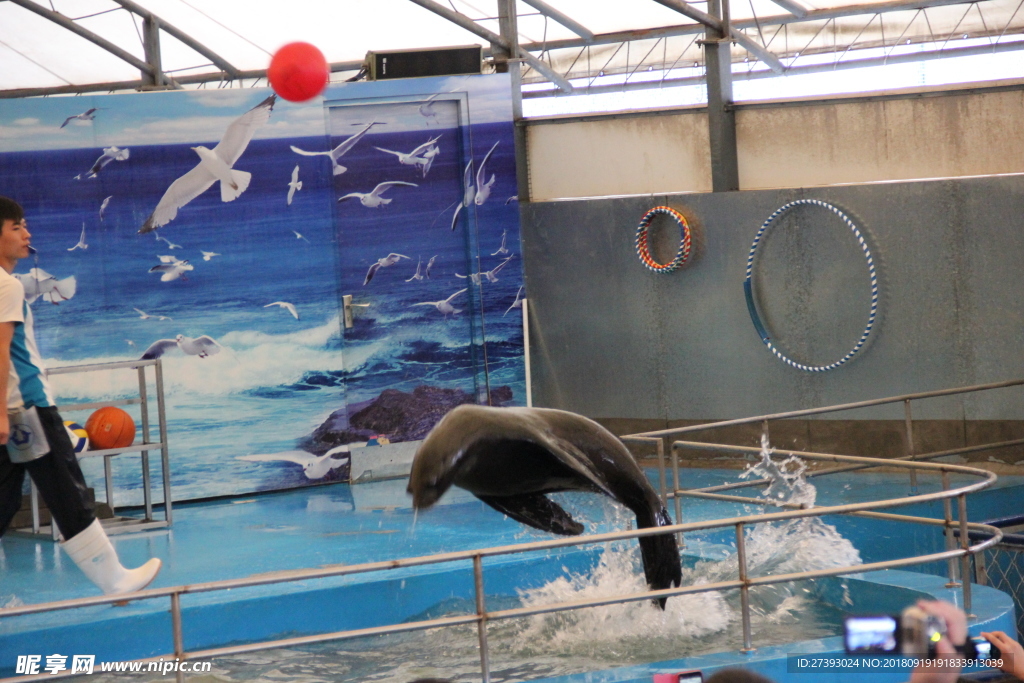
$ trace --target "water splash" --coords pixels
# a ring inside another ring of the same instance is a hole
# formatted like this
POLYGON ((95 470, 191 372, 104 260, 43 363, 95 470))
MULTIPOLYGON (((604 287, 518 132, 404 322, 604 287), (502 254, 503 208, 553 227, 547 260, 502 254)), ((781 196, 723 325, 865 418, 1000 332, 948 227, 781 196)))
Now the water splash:
MULTIPOLYGON (((745 535, 748 576, 760 576, 826 569, 857 565, 862 562, 859 551, 831 525, 816 517, 758 524, 748 528, 745 535)), ((807 464, 796 456, 790 456, 782 460, 773 459, 767 434, 763 434, 761 441, 761 460, 747 467, 739 478, 759 477, 768 479, 770 483, 761 494, 761 498, 780 504, 795 504, 805 508, 814 507, 817 489, 804 478, 807 464)), ((765 614, 781 609, 792 596, 809 590, 810 581, 761 587, 751 593, 753 608, 765 614)))
POLYGON ((812 507, 816 499, 816 489, 803 476, 808 464, 796 456, 791 456, 778 462, 771 457, 775 449, 770 447, 767 432, 761 435, 761 461, 749 466, 738 476, 742 479, 755 477, 768 479, 770 483, 762 493, 762 497, 782 503, 795 504, 805 507, 812 507))
MULTIPOLYGON (((706 649, 709 636, 722 633, 740 618, 738 591, 702 593, 668 598, 664 612, 647 600, 531 617, 515 638, 514 648, 534 655, 558 651, 603 659, 627 651, 639 661, 668 649, 675 658, 701 644, 706 649)), ((753 577, 860 564, 859 552, 832 527, 816 517, 750 525, 744 537, 748 575, 753 577)), ((647 590, 637 543, 632 541, 607 545, 594 572, 561 578, 539 588, 519 593, 525 607, 621 595, 647 590)), ((770 480, 761 496, 777 504, 789 503, 811 508, 816 501, 816 488, 803 477, 808 465, 794 456, 776 461, 765 434, 760 461, 748 467, 740 478, 758 477, 770 480)), ((811 582, 758 587, 750 592, 752 612, 764 625, 798 622, 815 598, 811 582)), ((682 585, 696 585, 737 579, 738 571, 736 555, 717 561, 698 561, 693 568, 684 569, 682 585)), ((602 497, 608 509, 603 526, 615 529, 630 528, 631 513, 602 497)), ((716 644, 735 643, 735 627, 728 638, 714 637, 716 644)), ((576 518, 594 519, 592 508, 591 515, 576 518)))
MULTIPOLYGON (((664 612, 648 600, 540 615, 529 618, 514 638, 512 647, 527 656, 560 652, 570 656, 584 656, 606 661, 626 656, 633 661, 650 661, 651 657, 675 656, 681 640, 698 638, 722 631, 734 618, 734 613, 719 592, 710 592, 669 598, 664 612)), ((641 592, 647 589, 638 548, 635 541, 608 544, 596 568, 590 574, 562 577, 535 589, 519 592, 524 606, 537 606, 559 602, 590 600, 641 592)), ((692 570, 684 570, 684 584, 705 583, 706 579, 692 570)))

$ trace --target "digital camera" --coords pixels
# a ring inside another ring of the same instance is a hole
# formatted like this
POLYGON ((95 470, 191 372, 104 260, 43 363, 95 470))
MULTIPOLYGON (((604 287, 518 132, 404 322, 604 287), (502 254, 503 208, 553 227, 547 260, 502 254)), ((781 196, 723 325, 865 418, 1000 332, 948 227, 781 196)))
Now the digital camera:
MULTIPOLYGON (((916 606, 910 606, 899 615, 850 616, 844 617, 844 644, 847 654, 889 654, 934 659, 936 655, 936 645, 946 633, 946 625, 943 619, 928 614, 916 606)), ((990 655, 995 647, 983 639, 975 639, 967 644, 965 656, 972 659, 980 656, 981 648, 975 644, 980 640, 988 646, 989 654, 985 659, 994 658, 990 655)))

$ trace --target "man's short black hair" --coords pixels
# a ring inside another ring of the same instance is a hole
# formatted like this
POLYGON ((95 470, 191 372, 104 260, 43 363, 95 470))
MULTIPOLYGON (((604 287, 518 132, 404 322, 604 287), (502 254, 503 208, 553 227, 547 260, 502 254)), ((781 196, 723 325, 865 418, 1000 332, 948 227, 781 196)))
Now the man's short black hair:
POLYGON ((0 195, 0 228, 7 220, 11 220, 17 223, 24 219, 24 211, 21 205, 12 199, 0 195))

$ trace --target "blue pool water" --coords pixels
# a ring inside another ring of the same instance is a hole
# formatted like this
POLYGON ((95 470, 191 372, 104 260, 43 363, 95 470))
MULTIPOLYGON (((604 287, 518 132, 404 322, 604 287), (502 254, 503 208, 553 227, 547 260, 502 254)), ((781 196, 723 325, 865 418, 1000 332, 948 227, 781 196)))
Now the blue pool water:
MULTIPOLYGON (((120 554, 128 566, 157 555, 166 563, 156 587, 242 577, 282 570, 364 562, 548 539, 548 535, 512 522, 460 490, 452 490, 439 505, 414 517, 402 480, 350 486, 340 485, 177 507, 173 530, 114 538, 120 554)), ((645 662, 714 657, 710 652, 735 652, 740 647, 736 596, 704 595, 671 599, 665 614, 641 602, 623 611, 602 608, 561 616, 492 624, 489 629, 496 680, 543 679, 589 670, 621 671, 625 681, 650 675, 628 672, 645 662)), ((345 577, 184 597, 186 650, 269 637, 285 637, 472 611, 472 579, 467 562, 456 566, 418 568, 374 576, 345 577)), ((472 627, 331 643, 220 658, 213 665, 219 681, 377 680, 398 682, 429 675, 477 677, 476 629, 472 627)), ((8 674, 9 653, 89 652, 106 661, 164 654, 171 650, 167 599, 121 607, 96 607, 74 613, 0 620, 0 675, 8 674), (124 640, 106 637, 112 628, 122 629, 124 640)), ((599 591, 628 592, 643 586, 632 542, 606 548, 564 551, 485 561, 488 609, 593 594, 599 591)), ((784 589, 762 589, 755 597, 754 640, 761 658, 795 641, 834 647, 846 595, 878 610, 880 579, 864 582, 836 579, 784 589)), ((776 527, 750 546, 752 574, 786 570, 787 560, 804 569, 810 561, 830 562, 830 553, 855 551, 866 561, 937 549, 942 539, 931 529, 890 528, 884 533, 860 520, 827 519, 849 542, 825 527, 776 527)), ((50 543, 7 537, 0 546, 0 606, 57 600, 95 594, 86 580, 50 543)), ((851 474, 815 480, 819 504, 906 496, 907 484, 894 475, 851 474)), ((713 580, 735 570, 729 531, 688 534, 685 553, 688 582, 713 580)), ((565 495, 561 502, 593 532, 624 528, 630 518, 601 496, 565 495)), ((1020 481, 1004 477, 996 489, 970 497, 971 518, 998 516, 1019 494, 1020 481)), ((756 506, 687 501, 683 508, 686 522, 758 511, 756 506)), ((919 587, 881 590, 890 611, 941 588, 942 579, 924 576, 919 587)), ((700 486, 736 480, 737 471, 686 470, 686 486, 700 486)), ((942 510, 916 506, 907 512, 937 516, 942 510)))

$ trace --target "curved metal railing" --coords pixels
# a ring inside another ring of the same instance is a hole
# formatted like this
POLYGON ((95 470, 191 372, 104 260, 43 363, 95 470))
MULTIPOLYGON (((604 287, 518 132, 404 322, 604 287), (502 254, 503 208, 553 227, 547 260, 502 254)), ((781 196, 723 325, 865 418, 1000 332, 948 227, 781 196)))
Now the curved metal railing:
MULTIPOLYGON (((809 476, 874 467, 896 467, 911 472, 916 487, 916 474, 938 474, 942 480, 942 490, 893 499, 794 509, 654 528, 598 534, 360 564, 284 571, 238 579, 143 590, 129 595, 103 596, 0 609, 0 620, 17 616, 138 600, 169 598, 172 618, 172 653, 135 661, 152 662, 174 658, 181 661, 203 659, 269 649, 359 637, 476 623, 478 630, 483 682, 490 680, 487 622, 546 613, 712 591, 739 589, 742 609, 744 650, 751 650, 749 591, 752 587, 949 560, 951 571, 960 558, 962 576, 969 577, 969 556, 998 543, 1003 536, 999 528, 967 521, 966 495, 991 486, 998 478, 986 470, 960 465, 920 462, 929 458, 1024 443, 1020 440, 901 458, 896 460, 775 449, 774 453, 843 464, 829 470, 813 472, 809 476), (191 651, 185 651, 180 596, 323 578, 388 571, 403 568, 466 561, 472 561, 476 613, 191 651), (669 533, 683 533, 731 527, 735 529, 738 572, 734 580, 502 610, 487 611, 484 589, 484 558, 604 543, 669 533), (948 548, 940 552, 879 562, 803 572, 752 577, 747 573, 745 528, 749 525, 838 514, 858 515, 891 521, 945 527, 948 548), (947 510, 944 520, 877 511, 942 499, 947 510), (949 483, 952 473, 973 477, 977 480, 955 488, 949 483), (970 546, 972 532, 982 532, 986 539, 970 546), (958 521, 951 519, 951 500, 958 501, 958 521), (959 530, 959 545, 952 543, 954 527, 959 530)), ((1023 384, 1019 381, 891 398, 875 401, 653 432, 622 437, 625 442, 654 442, 658 444, 663 497, 677 500, 684 495, 752 504, 779 505, 763 499, 725 494, 720 491, 766 484, 767 479, 685 491, 679 487, 676 448, 699 448, 746 454, 761 450, 731 445, 671 440, 674 435, 704 429, 847 409, 911 399, 1023 384), (665 490, 664 446, 672 453, 676 484, 672 493, 665 490)), ((0 683, 59 678, 72 672, 0 679, 0 683)), ((966 610, 970 610, 970 580, 961 582, 966 610)))

